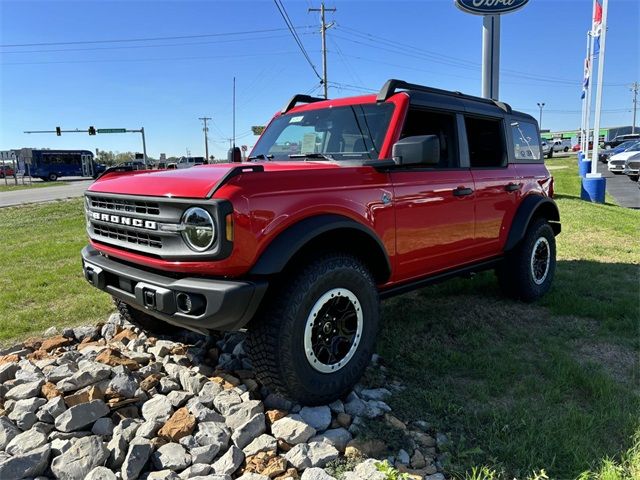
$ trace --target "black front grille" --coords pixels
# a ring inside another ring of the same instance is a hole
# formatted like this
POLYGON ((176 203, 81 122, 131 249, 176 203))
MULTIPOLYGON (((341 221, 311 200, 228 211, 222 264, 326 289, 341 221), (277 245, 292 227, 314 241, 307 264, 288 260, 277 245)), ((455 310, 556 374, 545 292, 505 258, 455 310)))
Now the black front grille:
POLYGON ((122 241, 136 245, 147 246, 153 248, 162 249, 162 242, 161 237, 133 230, 118 228, 110 226, 94 223, 93 228, 94 234, 101 237, 122 241))
POLYGON ((120 199, 95 196, 89 196, 90 207, 103 209, 113 211, 132 213, 151 215, 159 215, 160 211, 159 204, 155 202, 151 202, 138 200, 120 199))

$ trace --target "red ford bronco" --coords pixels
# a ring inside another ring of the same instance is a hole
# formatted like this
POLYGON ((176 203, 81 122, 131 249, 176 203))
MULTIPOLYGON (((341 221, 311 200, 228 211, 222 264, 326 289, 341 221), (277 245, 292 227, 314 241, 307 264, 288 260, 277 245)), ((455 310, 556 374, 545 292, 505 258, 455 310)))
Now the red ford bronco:
POLYGON ((537 120, 500 102, 389 79, 378 94, 333 100, 297 95, 272 119, 246 162, 198 166, 187 170, 155 171, 108 171, 86 193, 87 232, 91 243, 82 251, 84 273, 89 283, 113 296, 123 316, 149 329, 170 323, 201 332, 248 329, 248 347, 257 375, 271 389, 305 404, 322 404, 338 398, 355 384, 370 360, 379 323, 379 300, 447 278, 493 268, 506 295, 532 302, 549 290, 555 272, 555 235, 560 233, 559 212, 553 199, 553 180, 543 162, 537 120))

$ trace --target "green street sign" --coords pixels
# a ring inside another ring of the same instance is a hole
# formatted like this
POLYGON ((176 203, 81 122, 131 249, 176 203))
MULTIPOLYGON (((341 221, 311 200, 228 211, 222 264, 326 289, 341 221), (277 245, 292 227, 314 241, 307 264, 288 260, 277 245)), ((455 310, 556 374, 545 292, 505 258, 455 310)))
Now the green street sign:
POLYGON ((97 129, 96 132, 100 134, 105 133, 126 133, 126 129, 124 128, 117 128, 113 129, 97 129))

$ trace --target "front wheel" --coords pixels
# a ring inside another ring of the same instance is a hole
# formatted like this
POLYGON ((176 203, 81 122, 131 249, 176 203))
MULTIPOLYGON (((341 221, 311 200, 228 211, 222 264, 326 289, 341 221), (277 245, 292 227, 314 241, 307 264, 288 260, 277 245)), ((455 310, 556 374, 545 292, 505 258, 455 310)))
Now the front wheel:
POLYGON ((50 173, 48 176, 48 180, 51 181, 56 181, 58 178, 57 174, 53 173, 50 173))
POLYGON ((555 273, 556 263, 556 246, 554 232, 546 219, 538 219, 529 225, 524 237, 521 241, 512 251, 508 252, 497 271, 498 278, 500 286, 504 293, 511 297, 527 302, 536 300, 545 294, 550 288, 555 273))
POLYGON ((336 253, 322 256, 287 278, 287 282, 279 291, 271 292, 272 299, 262 314, 257 317, 249 328, 248 346, 254 368, 259 379, 271 389, 288 398, 307 405, 326 404, 341 397, 351 389, 364 372, 372 355, 379 323, 379 301, 375 283, 369 271, 357 258, 344 254, 336 253))

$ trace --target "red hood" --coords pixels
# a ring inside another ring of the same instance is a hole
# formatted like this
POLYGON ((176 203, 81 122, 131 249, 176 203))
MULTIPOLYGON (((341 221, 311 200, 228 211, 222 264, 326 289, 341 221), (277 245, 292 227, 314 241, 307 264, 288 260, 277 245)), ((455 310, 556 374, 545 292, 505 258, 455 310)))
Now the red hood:
MULTIPOLYGON (((206 198, 216 184, 233 168, 242 165, 257 165, 253 163, 239 164, 235 163, 196 166, 188 169, 115 173, 109 174, 93 183, 88 190, 92 192, 110 193, 130 195, 159 196, 181 198, 206 198)), ((293 170, 300 170, 340 168, 337 164, 330 162, 266 162, 257 164, 263 166, 265 172, 293 170)), ((249 175, 255 175, 261 173, 245 173, 249 175)))

